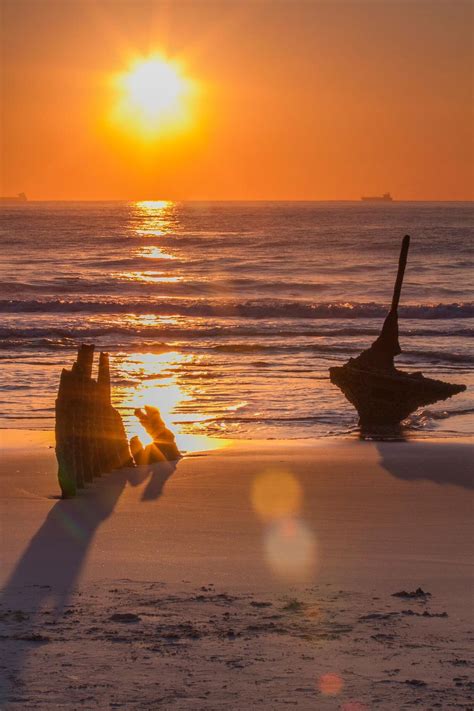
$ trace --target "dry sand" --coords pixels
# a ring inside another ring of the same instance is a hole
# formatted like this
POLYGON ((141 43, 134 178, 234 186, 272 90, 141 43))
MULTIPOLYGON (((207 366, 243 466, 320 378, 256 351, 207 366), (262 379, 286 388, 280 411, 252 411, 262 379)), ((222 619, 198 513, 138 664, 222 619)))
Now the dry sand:
POLYGON ((191 454, 177 464, 115 472, 99 480, 74 501, 58 501, 54 452, 50 433, 3 432, 1 463, 1 637, 0 668, 4 681, 1 709, 252 709, 281 709, 293 706, 303 709, 473 709, 472 656, 472 449, 468 442, 369 443, 347 440, 233 443, 221 449, 191 454), (421 588, 432 595, 394 598, 393 593, 421 588), (283 498, 271 488, 272 477, 282 484, 283 498))

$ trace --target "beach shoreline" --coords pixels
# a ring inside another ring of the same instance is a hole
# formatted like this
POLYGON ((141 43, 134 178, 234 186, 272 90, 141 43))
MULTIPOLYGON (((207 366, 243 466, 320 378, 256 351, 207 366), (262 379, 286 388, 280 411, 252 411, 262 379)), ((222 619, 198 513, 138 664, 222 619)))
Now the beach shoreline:
POLYGON ((149 708, 218 709, 231 702, 236 707, 282 708, 296 701, 299 707, 328 709, 409 708, 419 698, 425 707, 467 708, 469 687, 464 677, 470 666, 467 626, 472 619, 472 481, 469 477, 472 441, 370 442, 343 440, 225 442, 218 448, 192 452, 175 465, 169 463, 103 475, 71 502, 58 500, 53 432, 4 431, 0 473, 2 488, 2 621, 5 644, 0 662, 10 673, 8 708, 59 708, 67 702, 70 708, 149 708), (257 496, 259 483, 273 471, 290 483, 286 499, 274 498, 275 511, 262 509, 257 496), (395 598, 393 593, 420 589, 431 594, 423 599, 395 598), (50 679, 45 673, 59 656, 64 657, 50 679), (98 654, 98 675, 89 676, 98 654), (24 681, 14 692, 11 679, 24 681), (293 502, 295 481, 299 498, 293 502))

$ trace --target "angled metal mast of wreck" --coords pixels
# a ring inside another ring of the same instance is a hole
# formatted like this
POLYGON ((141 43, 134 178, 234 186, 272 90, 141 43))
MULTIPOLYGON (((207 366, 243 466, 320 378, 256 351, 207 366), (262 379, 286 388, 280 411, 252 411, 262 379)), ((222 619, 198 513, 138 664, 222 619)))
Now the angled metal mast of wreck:
POLYGON ((396 369, 394 362, 394 357, 401 353, 398 329, 398 308, 410 242, 410 238, 407 234, 403 239, 391 307, 384 323, 380 334, 373 344, 356 358, 352 358, 343 366, 329 368, 331 382, 339 387, 349 401, 356 409, 359 415, 359 424, 364 428, 376 426, 392 426, 398 424, 421 406, 425 406, 450 397, 466 389, 464 385, 448 383, 425 377, 420 373, 409 373, 396 369))

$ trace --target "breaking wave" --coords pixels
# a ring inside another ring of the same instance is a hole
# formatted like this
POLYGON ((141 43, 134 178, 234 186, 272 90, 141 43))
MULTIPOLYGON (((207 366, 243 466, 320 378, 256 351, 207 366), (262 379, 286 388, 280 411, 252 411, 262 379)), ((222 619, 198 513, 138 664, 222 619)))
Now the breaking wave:
MULTIPOLYGON (((171 298, 161 301, 130 301, 106 300, 98 301, 76 300, 0 300, 0 312, 7 313, 77 313, 110 314, 161 315, 167 316, 176 315, 203 317, 234 317, 260 319, 273 318, 338 319, 383 318, 387 312, 387 305, 381 305, 374 302, 339 302, 311 303, 303 301, 260 300, 256 301, 224 301, 176 299, 171 298)), ((470 318, 474 318, 474 302, 406 305, 399 308, 400 318, 433 320, 470 318)))
MULTIPOLYGON (((248 325, 236 324, 214 326, 194 324, 184 327, 164 325, 150 326, 133 323, 121 325, 111 325, 106 322, 102 325, 87 326, 55 326, 51 325, 26 327, 0 327, 0 340, 12 339, 52 338, 81 339, 120 336, 133 337, 186 339, 201 338, 210 338, 215 339, 238 336, 245 337, 285 338, 290 339, 333 337, 376 337, 380 332, 380 325, 368 326, 362 325, 334 327, 321 324, 320 328, 298 328, 299 325, 279 327, 274 324, 257 323, 248 325)), ((437 338, 470 337, 474 336, 474 328, 456 328, 443 331, 423 327, 407 330, 403 338, 436 336, 437 338)), ((412 352, 416 355, 420 350, 412 352)), ((405 349, 405 353, 412 353, 405 349)))

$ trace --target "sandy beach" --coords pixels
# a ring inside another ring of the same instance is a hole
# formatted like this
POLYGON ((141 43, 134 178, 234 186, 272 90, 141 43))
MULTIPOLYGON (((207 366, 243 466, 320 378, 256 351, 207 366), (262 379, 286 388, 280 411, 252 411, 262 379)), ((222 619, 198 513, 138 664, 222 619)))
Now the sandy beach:
POLYGON ((344 709, 471 708, 473 703, 469 626, 472 621, 472 444, 468 441, 361 442, 356 439, 231 442, 210 450, 191 452, 182 461, 113 472, 98 480, 75 500, 59 501, 52 433, 3 430, 1 459, 2 527, 1 669, 5 680, 2 709, 117 708, 235 709, 260 708, 344 709), (285 495, 275 493, 275 481, 285 495))

